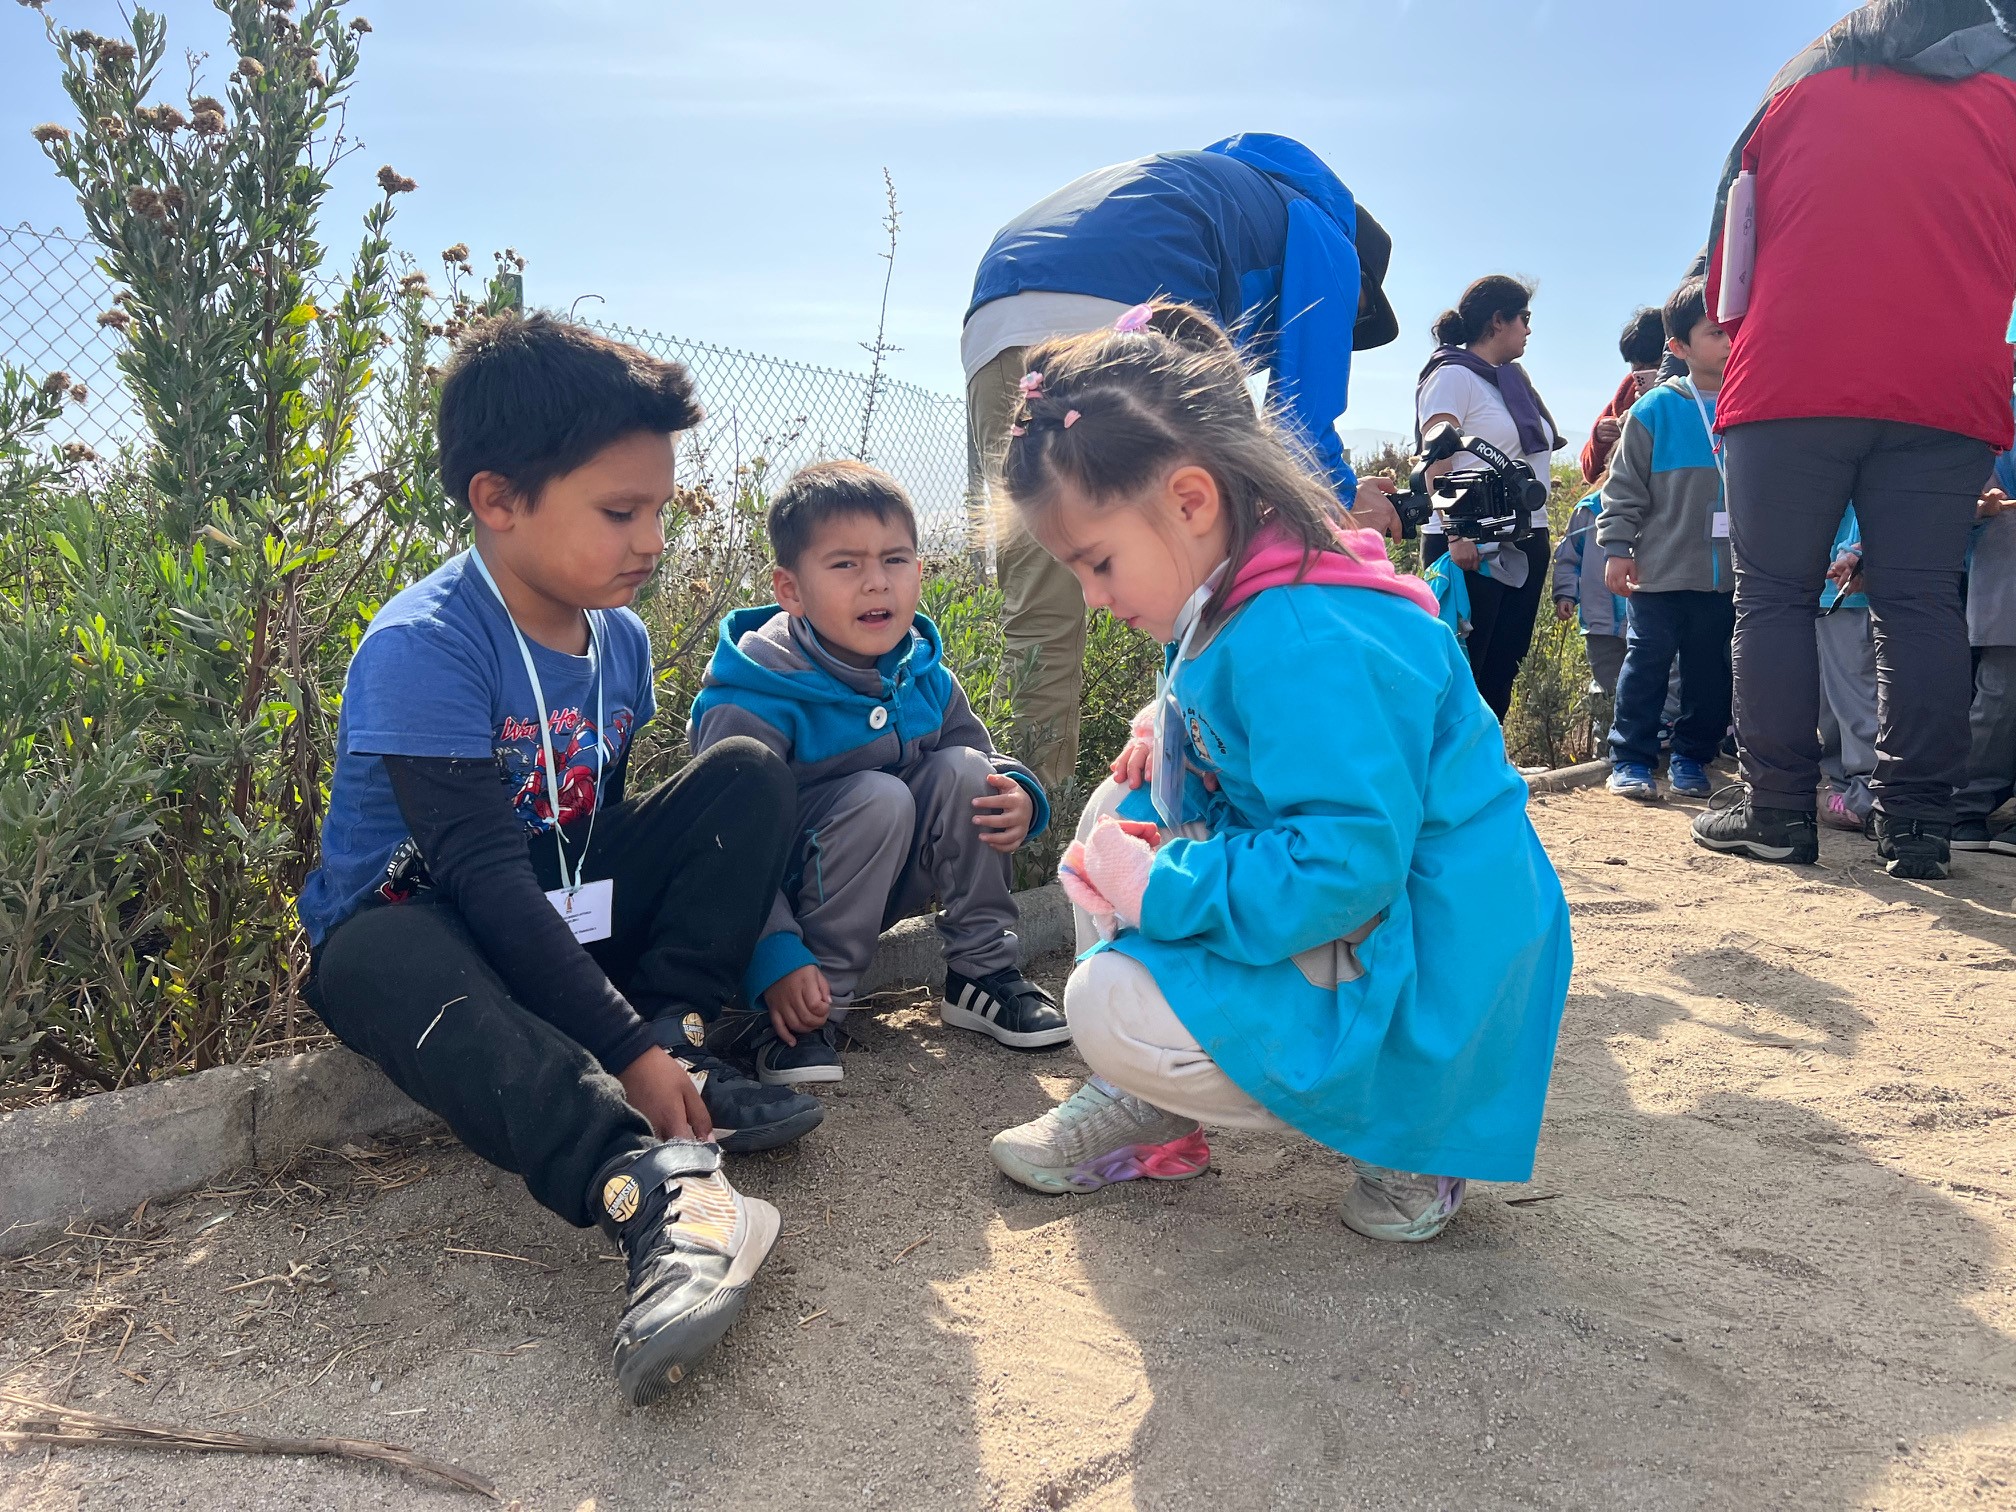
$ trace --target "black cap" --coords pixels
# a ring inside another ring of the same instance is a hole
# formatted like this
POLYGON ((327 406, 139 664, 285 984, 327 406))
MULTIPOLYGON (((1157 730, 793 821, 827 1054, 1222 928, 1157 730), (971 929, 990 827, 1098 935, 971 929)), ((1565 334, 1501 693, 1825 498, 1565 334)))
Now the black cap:
POLYGON ((1392 245, 1390 236, 1361 204, 1357 208, 1356 246, 1361 268, 1361 299, 1363 307, 1354 325, 1352 346, 1355 351, 1380 347, 1396 340, 1400 332, 1397 317, 1383 290, 1383 281, 1389 267, 1392 245))

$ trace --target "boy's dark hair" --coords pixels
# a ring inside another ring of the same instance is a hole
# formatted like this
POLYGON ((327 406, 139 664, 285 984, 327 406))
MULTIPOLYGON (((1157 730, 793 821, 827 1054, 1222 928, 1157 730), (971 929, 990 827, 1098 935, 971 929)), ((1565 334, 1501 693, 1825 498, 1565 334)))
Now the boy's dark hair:
POLYGON ((685 366, 664 360, 547 314, 508 312, 474 322, 450 359, 442 383, 437 421, 441 476, 447 493, 466 509, 470 482, 481 471, 505 476, 519 499, 533 507, 546 483, 581 466, 614 441, 638 432, 670 433, 691 429, 703 416, 685 366))
POLYGON ((866 515, 883 524, 895 519, 907 527, 914 545, 918 536, 915 508, 903 486, 892 476, 863 462, 835 459, 808 465, 796 471, 772 497, 766 527, 776 562, 787 570, 795 569, 819 525, 830 519, 866 515))
POLYGON ((1695 327, 1707 317, 1705 298, 1705 281, 1697 277, 1686 281, 1670 295, 1663 308, 1663 325, 1667 336, 1684 344, 1690 343, 1695 327))
POLYGON ((1662 310, 1647 306, 1637 310, 1620 333, 1619 352, 1626 364, 1634 369, 1660 366, 1665 354, 1665 333, 1662 310))

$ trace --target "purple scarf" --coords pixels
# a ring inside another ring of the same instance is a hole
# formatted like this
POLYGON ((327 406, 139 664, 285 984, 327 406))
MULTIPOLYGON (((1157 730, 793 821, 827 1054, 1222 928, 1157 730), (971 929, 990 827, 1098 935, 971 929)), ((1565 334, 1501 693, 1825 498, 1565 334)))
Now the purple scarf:
POLYGON ((1517 429, 1524 454, 1550 453, 1566 444, 1523 369, 1515 361, 1495 366, 1462 346, 1440 346, 1434 351, 1417 381, 1417 390, 1437 368, 1453 365, 1467 369, 1497 387, 1517 429))

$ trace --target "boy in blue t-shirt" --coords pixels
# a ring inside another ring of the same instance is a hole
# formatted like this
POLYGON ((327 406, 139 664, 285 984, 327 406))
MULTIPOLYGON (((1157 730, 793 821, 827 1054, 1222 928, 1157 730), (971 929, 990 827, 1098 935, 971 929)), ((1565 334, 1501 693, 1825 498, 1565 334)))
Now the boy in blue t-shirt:
POLYGON ((821 1120, 817 1101, 739 1074, 701 1051, 707 1026, 734 998, 789 852, 793 785, 785 765, 754 741, 725 742, 652 791, 630 799, 624 781, 635 732, 654 715, 649 635, 629 606, 666 549, 659 516, 674 491, 674 440, 701 417, 686 370, 545 315, 503 315, 472 328, 444 375, 438 415, 440 466, 447 492, 471 512, 475 545, 395 596, 373 618, 347 673, 320 865, 298 903, 313 955, 306 997, 330 1028, 492 1164, 521 1175, 537 1201, 576 1226, 598 1222, 628 1255, 629 1297, 613 1349, 617 1377, 633 1404, 661 1397, 727 1330, 779 1231, 775 1208, 737 1193, 720 1172, 722 1150, 762 1149, 797 1137, 821 1120))

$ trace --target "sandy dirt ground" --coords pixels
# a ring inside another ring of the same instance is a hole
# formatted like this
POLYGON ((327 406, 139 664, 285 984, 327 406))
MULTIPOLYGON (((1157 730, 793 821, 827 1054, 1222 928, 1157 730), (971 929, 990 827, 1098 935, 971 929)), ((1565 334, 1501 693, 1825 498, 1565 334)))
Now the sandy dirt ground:
MULTIPOLYGON (((522 1509, 761 1508, 2016 1508, 2016 860, 1973 855, 1942 885, 1889 880, 1860 838, 1828 835, 1820 868, 1763 868, 1691 848, 1680 805, 1640 809, 1589 790, 1536 800, 1534 814, 1575 906, 1578 958, 1535 1181, 1480 1189, 1443 1240, 1421 1248, 1378 1246, 1340 1228, 1338 1158, 1284 1136, 1218 1135, 1206 1177, 1053 1200, 1008 1185, 983 1158, 987 1137, 1066 1094, 1080 1068, 1070 1054, 1023 1057, 938 1025, 917 995, 864 1025, 824 1127, 795 1150, 736 1163, 735 1180, 782 1208, 786 1232, 741 1323, 681 1396, 634 1413, 616 1395, 606 1357, 620 1274, 599 1235, 569 1230, 447 1139, 309 1156, 287 1173, 145 1211, 135 1224, 0 1267, 0 1385, 104 1413, 208 1428, 390 1440, 482 1473, 522 1509)), ((377 1469, 325 1460, 34 1446, 0 1457, 0 1509, 449 1507, 481 1501, 377 1469)))

